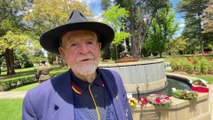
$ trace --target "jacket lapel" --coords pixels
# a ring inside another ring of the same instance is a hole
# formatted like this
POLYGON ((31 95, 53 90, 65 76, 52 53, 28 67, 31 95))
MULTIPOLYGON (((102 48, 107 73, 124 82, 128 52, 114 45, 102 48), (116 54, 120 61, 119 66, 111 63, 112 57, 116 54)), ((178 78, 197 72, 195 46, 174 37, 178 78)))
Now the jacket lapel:
POLYGON ((123 111, 122 113, 123 108, 122 107, 122 100, 121 102, 122 97, 121 99, 122 95, 119 92, 118 84, 116 83, 116 79, 110 71, 102 69, 100 69, 103 79, 106 85, 110 95, 112 97, 114 106, 115 108, 118 120, 125 120, 124 113, 123 111))
POLYGON ((73 98, 73 94, 71 88, 71 79, 70 70, 69 70, 62 76, 60 80, 53 81, 52 84, 55 90, 55 94, 52 101, 53 106, 55 113, 53 116, 53 119, 56 120, 74 120, 74 113, 73 98))

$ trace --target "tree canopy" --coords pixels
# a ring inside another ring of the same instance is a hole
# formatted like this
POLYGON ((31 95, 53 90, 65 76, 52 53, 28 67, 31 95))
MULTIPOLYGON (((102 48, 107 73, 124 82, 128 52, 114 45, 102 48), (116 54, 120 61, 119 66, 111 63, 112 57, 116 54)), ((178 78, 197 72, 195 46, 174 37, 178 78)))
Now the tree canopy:
POLYGON ((190 39, 188 40, 192 39, 192 38, 198 42, 199 42, 200 48, 200 52, 203 53, 204 53, 204 44, 206 41, 202 38, 204 37, 202 33, 203 29, 202 22, 202 15, 204 10, 208 5, 208 1, 210 0, 192 0, 188 1, 184 0, 180 0, 180 2, 178 4, 178 10, 179 12, 183 12, 185 13, 185 17, 186 25, 184 29, 183 35, 188 38, 190 39))

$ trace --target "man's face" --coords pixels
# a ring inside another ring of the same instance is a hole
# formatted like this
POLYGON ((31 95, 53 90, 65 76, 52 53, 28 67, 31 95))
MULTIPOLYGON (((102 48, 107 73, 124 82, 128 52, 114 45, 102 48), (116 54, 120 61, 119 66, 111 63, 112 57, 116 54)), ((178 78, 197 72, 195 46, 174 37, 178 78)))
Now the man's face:
POLYGON ((98 41, 97 35, 94 32, 86 30, 79 30, 77 31, 72 31, 65 34, 62 38, 62 44, 60 48, 59 49, 60 53, 67 64, 70 65, 74 73, 76 73, 82 75, 86 75, 94 73, 97 68, 100 58, 100 53, 101 45, 98 41))

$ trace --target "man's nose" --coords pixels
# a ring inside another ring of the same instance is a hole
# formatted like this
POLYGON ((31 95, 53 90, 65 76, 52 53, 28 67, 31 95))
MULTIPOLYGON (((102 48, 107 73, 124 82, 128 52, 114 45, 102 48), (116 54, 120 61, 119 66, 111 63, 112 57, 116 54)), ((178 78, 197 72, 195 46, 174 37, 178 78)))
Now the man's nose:
POLYGON ((81 44, 80 51, 81 54, 87 54, 89 51, 89 47, 85 44, 81 44))

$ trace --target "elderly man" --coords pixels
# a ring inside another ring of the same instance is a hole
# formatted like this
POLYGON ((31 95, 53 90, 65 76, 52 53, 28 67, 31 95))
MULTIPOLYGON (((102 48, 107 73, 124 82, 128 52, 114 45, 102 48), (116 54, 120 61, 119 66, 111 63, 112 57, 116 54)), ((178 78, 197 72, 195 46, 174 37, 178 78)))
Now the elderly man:
POLYGON ((98 68, 98 64, 100 59, 100 51, 108 47, 111 43, 114 37, 114 32, 112 28, 105 24, 97 22, 90 22, 78 11, 73 11, 70 16, 67 24, 58 27, 50 30, 43 34, 40 39, 40 43, 43 48, 50 52, 56 53, 60 53, 65 62, 72 68, 65 73, 49 80, 32 89, 26 94, 23 105, 23 114, 22 119, 25 120, 128 120, 132 120, 131 110, 129 106, 126 93, 121 78, 117 72, 98 68))

